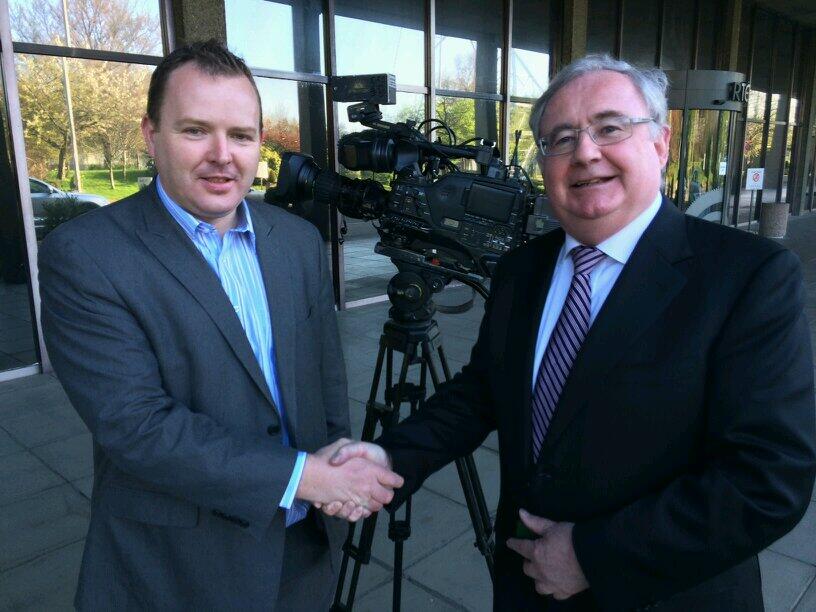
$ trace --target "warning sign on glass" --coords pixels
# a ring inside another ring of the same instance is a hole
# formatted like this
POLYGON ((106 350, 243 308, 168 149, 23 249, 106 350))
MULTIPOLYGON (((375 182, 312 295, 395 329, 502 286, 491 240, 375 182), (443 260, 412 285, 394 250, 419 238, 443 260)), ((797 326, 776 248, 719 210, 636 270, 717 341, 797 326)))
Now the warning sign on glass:
POLYGON ((748 190, 763 190, 764 174, 764 168, 747 168, 746 184, 745 189, 748 190))

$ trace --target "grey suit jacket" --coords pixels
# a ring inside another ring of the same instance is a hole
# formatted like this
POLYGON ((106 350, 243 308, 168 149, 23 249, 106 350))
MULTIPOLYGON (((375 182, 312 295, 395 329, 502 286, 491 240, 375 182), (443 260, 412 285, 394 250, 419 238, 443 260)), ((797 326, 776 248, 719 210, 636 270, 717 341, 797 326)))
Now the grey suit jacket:
MULTIPOLYGON (((282 565, 286 514, 278 506, 292 473, 298 450, 312 451, 349 432, 345 369, 337 330, 328 265, 318 232, 307 222, 271 206, 250 206, 272 321, 279 380, 293 449, 282 445, 279 415, 241 324, 215 273, 161 204, 153 187, 118 203, 86 214, 58 228, 42 243, 39 262, 44 336, 54 368, 72 403, 93 434, 95 468, 91 518, 75 603, 79 609, 273 609, 282 565)), ((345 530, 338 520, 310 517, 326 529, 332 548, 338 552, 345 530)))

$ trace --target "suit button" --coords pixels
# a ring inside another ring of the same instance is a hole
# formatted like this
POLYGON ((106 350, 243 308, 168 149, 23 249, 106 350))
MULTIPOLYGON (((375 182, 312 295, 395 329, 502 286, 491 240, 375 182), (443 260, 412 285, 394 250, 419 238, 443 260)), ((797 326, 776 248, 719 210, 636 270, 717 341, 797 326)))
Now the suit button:
POLYGON ((268 425, 267 431, 268 435, 273 436, 278 435, 276 434, 280 433, 281 428, 279 424, 268 425))

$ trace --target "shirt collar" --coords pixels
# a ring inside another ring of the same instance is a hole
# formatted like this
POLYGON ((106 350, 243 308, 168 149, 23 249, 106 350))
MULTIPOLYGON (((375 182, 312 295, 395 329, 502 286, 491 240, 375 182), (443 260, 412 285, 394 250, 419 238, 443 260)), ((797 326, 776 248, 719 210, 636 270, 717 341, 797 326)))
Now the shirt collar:
MULTIPOLYGON (((596 247, 609 257, 622 264, 626 263, 644 232, 659 211, 663 199, 659 192, 649 207, 622 229, 602 242, 596 247)), ((582 245, 579 241, 567 233, 563 252, 566 257, 574 247, 582 245)))
MULTIPOLYGON (((204 232, 216 231, 213 225, 197 218, 179 205, 167 194, 163 187, 159 175, 155 179, 157 190, 160 200, 173 218, 192 239, 199 228, 204 232)), ((254 229, 249 209, 246 200, 242 200, 237 209, 236 226, 230 229, 229 232, 248 233, 254 240, 254 229)))

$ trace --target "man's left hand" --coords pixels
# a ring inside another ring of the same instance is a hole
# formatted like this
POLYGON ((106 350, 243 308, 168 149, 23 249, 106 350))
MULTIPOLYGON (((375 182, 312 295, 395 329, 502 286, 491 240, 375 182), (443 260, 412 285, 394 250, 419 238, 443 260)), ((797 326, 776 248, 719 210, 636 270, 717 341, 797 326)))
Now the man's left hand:
POLYGON ((572 533, 573 523, 563 522, 555 522, 545 518, 532 515, 522 509, 519 514, 522 521, 531 531, 542 537, 532 540, 526 540, 511 538, 507 540, 507 546, 524 557, 523 572, 534 580, 536 592, 542 595, 551 595, 558 600, 564 600, 588 588, 588 583, 579 564, 572 545, 572 533))

